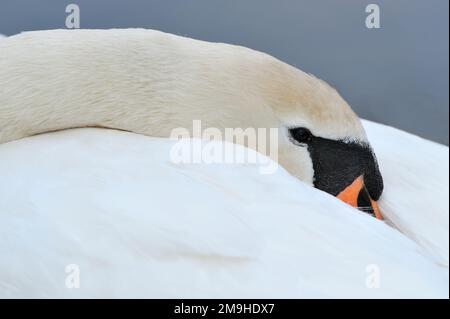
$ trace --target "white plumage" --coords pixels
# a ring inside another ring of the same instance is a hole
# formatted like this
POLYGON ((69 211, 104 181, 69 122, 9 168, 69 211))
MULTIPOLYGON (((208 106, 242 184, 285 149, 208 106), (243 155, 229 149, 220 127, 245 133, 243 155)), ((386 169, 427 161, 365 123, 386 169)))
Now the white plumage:
POLYGON ((431 297, 448 298, 448 148, 384 126, 366 122, 369 138, 377 152, 386 183, 386 191, 381 202, 383 212, 396 229, 348 206, 337 199, 303 183, 282 169, 273 175, 260 175, 256 165, 173 165, 167 157, 173 141, 111 130, 93 129, 78 129, 36 136, 0 145, 0 297, 7 297, 253 297, 345 297, 368 298, 431 297), (65 267, 70 264, 79 265, 81 288, 67 289, 65 267), (370 288, 370 279, 374 269, 379 271, 379 288, 370 288))
MULTIPOLYGON (((201 120, 203 128, 278 128, 279 159, 275 159, 294 176, 312 185, 314 173, 310 156, 306 149, 293 144, 287 128, 306 127, 314 134, 323 138, 352 141, 362 144, 367 142, 366 135, 358 117, 338 92, 323 81, 261 52, 238 46, 200 41, 152 30, 130 29, 106 30, 48 30, 22 33, 0 41, 0 144, 40 133, 78 127, 104 127, 124 130, 154 137, 169 137, 176 127, 191 129, 193 120, 201 120)), ((261 152, 270 157, 270 153, 261 152)))
POLYGON ((437 263, 448 268, 449 262, 449 153, 448 147, 435 143, 387 126, 365 121, 365 128, 379 157, 380 164, 386 185, 386 189, 380 202, 381 208, 391 223, 407 236, 418 242, 437 263))

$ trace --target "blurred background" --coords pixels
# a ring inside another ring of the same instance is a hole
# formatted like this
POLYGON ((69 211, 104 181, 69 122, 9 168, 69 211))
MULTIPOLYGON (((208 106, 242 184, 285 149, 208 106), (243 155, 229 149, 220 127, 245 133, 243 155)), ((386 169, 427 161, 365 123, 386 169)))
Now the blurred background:
POLYGON ((203 40, 236 44, 245 46, 268 53, 288 63, 325 80, 335 87, 361 117, 396 127, 435 141, 448 145, 449 137, 449 0, 443 0, 262 0, 87 0, 60 1, 51 0, 2 0, 0 4, 0 33, 9 36, 23 31, 60 28, 65 28, 66 6, 72 2, 80 6, 80 28, 120 28, 139 27, 155 29, 203 40), (367 15, 364 8, 372 2, 380 6, 381 29, 367 29, 365 23, 367 15))

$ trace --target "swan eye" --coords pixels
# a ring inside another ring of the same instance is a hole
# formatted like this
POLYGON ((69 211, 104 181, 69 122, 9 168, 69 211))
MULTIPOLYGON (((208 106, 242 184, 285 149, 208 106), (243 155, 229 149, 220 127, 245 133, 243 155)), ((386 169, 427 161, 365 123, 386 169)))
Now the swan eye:
POLYGON ((291 136, 296 142, 304 144, 311 142, 313 135, 309 129, 303 128, 299 127, 301 128, 295 128, 289 129, 290 134, 291 136))

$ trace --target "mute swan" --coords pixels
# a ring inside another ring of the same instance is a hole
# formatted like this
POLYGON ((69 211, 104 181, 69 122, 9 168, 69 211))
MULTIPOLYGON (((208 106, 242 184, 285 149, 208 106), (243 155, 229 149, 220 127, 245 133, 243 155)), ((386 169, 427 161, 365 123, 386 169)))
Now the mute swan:
POLYGON ((193 120, 200 119, 205 127, 224 128, 278 128, 279 163, 292 174, 305 182, 340 198, 356 207, 363 202, 364 209, 381 219, 381 215, 375 202, 381 196, 383 184, 376 160, 359 119, 338 93, 324 82, 263 53, 236 46, 203 42, 151 30, 129 29, 125 30, 61 30, 29 32, 7 38, 0 42, 0 143, 40 133, 70 128, 91 126, 115 128, 152 136, 167 137, 177 127, 190 128, 193 120))
POLYGON ((0 295, 7 297, 438 297, 448 298, 448 203, 430 205, 431 189, 419 184, 421 163, 418 159, 404 163, 391 157, 408 155, 411 150, 395 149, 395 145, 419 145, 435 154, 430 167, 422 171, 448 200, 448 179, 441 177, 443 163, 448 163, 448 149, 393 130, 388 132, 392 143, 383 144, 387 130, 371 123, 364 123, 370 131, 377 131, 375 149, 383 154, 381 168, 389 172, 390 192, 381 202, 383 214, 394 228, 358 212, 325 193, 307 186, 312 185, 352 204, 367 187, 373 212, 380 218, 376 202, 384 188, 381 176, 362 123, 338 93, 324 82, 264 54, 240 47, 202 42, 148 30, 59 30, 26 33, 0 41, 0 144, 0 212, 2 216, 0 244, 0 295), (174 127, 190 128, 192 119, 202 119, 205 125, 220 128, 234 127, 279 128, 279 162, 290 174, 280 168, 274 175, 258 175, 255 165, 175 165, 166 158, 173 141, 111 130, 79 129, 28 137, 40 133, 70 128, 91 126, 108 127, 167 138, 174 127), (81 288, 67 288, 67 268, 70 264, 79 267, 81 288), (348 191, 362 175, 364 180, 355 193, 348 191))

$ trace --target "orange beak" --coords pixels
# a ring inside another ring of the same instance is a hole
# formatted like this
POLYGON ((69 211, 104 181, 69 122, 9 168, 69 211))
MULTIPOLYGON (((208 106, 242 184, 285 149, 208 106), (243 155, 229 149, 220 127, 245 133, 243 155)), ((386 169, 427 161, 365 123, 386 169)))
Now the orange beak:
POLYGON ((352 206, 370 214, 375 216, 378 220, 383 220, 381 213, 377 204, 370 196, 368 191, 364 184, 364 180, 362 176, 360 176, 350 185, 337 195, 337 197, 346 203, 352 206))

